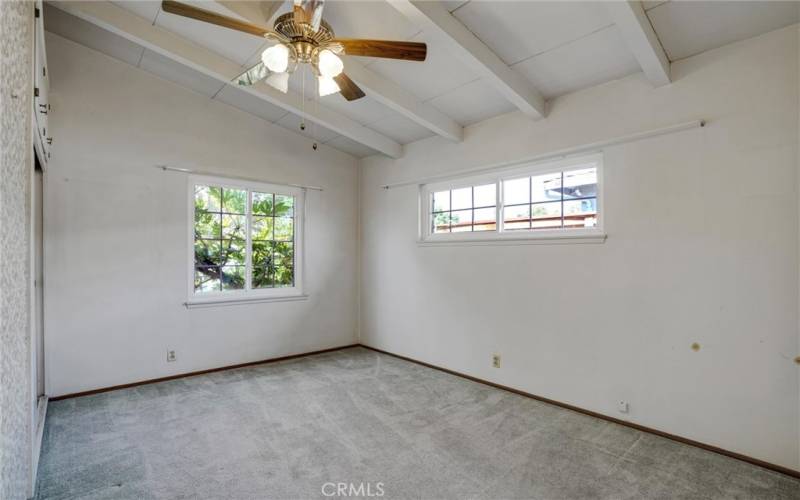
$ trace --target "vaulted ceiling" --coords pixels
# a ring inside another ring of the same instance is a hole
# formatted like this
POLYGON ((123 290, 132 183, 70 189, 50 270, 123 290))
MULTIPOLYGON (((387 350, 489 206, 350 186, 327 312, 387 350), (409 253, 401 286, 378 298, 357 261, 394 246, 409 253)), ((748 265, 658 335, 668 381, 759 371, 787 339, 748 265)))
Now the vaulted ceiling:
MULTIPOLYGON (((520 110, 534 119, 547 119, 544 102, 561 95, 643 71, 655 86, 669 83, 669 63, 730 43, 799 22, 800 8, 796 2, 700 1, 593 2, 451 0, 437 3, 402 0, 351 1, 326 0, 324 16, 340 37, 422 41, 429 45, 426 62, 345 57, 346 72, 367 92, 367 97, 348 103, 339 93, 320 98, 318 103, 302 102, 303 75, 297 71, 290 81, 290 92, 287 96, 268 88, 243 89, 230 82, 236 74, 257 62, 268 44, 264 39, 162 12, 159 1, 53 2, 45 10, 45 26, 52 32, 306 136, 359 157, 379 153, 400 157, 404 144, 435 135, 451 141, 461 141, 463 127, 511 111, 520 110), (300 130, 301 115, 316 125, 300 130)), ((253 22, 253 14, 232 1, 184 1, 202 8, 253 22)), ((267 23, 290 8, 290 2, 277 6, 267 23)), ((307 74, 306 97, 314 86, 307 74)))

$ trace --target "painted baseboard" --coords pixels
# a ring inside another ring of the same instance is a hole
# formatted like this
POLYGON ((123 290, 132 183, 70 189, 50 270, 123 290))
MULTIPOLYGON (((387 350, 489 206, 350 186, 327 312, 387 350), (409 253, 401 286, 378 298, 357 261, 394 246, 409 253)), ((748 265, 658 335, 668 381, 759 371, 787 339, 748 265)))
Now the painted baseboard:
POLYGON ((645 432, 746 462, 751 464, 796 478, 800 478, 800 471, 774 464, 738 453, 656 429, 651 428, 565 403, 533 394, 511 387, 498 384, 466 374, 373 347, 365 344, 359 343, 321 350, 246 363, 186 373, 75 393, 58 396, 50 399, 55 401, 105 392, 132 387, 221 371, 288 360, 303 357, 357 347, 361 347, 463 378, 550 404, 629 427, 640 431, 645 432))
POLYGON ((271 363, 340 350, 359 346, 359 344, 349 344, 342 346, 302 353, 238 364, 184 373, 163 377, 139 381, 84 391, 66 394, 50 398, 51 401, 56 401, 106 392, 155 383, 211 373, 257 365, 271 363))
POLYGON ((459 372, 404 356, 373 347, 362 343, 360 346, 367 349, 407 361, 496 388, 584 414, 672 440, 746 462, 751 464, 796 478, 800 478, 800 471, 768 462, 735 452, 656 429, 651 428, 565 403, 540 396, 507 386, 502 385, 459 372))

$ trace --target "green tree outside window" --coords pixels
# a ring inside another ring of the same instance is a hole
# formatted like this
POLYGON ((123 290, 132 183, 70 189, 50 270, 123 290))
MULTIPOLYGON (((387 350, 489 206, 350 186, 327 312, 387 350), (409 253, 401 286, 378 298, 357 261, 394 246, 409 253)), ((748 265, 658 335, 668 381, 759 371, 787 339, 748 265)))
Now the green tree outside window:
POLYGON ((250 221, 251 289, 257 289, 294 286, 294 206, 295 200, 294 196, 251 191, 251 205, 248 212, 248 190, 197 184, 194 196, 194 289, 196 293, 242 290, 246 288, 247 275, 246 268, 248 255, 247 240, 248 217, 250 221))

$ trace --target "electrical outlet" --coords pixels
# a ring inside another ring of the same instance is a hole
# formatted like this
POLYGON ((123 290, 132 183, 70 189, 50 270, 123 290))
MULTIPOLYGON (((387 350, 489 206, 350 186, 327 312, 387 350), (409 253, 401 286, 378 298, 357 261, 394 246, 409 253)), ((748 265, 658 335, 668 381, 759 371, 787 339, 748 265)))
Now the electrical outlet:
POLYGON ((168 350, 167 353, 167 362, 173 362, 177 360, 176 353, 176 351, 174 350, 168 350))
POLYGON ((496 368, 499 368, 501 364, 501 358, 499 354, 494 354, 492 358, 492 366, 496 368))
POLYGON ((619 401, 618 404, 618 411, 621 413, 628 413, 629 411, 629 406, 628 402, 624 401, 619 401))

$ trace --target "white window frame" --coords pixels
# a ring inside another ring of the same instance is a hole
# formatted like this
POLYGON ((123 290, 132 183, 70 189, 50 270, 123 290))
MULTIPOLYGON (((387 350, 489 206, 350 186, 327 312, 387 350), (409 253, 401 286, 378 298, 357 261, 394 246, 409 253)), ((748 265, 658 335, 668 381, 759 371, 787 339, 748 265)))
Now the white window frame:
POLYGON ((187 193, 188 206, 187 243, 188 282, 186 307, 191 308, 240 303, 301 300, 308 298, 304 293, 304 248, 305 202, 306 189, 302 188, 211 176, 192 175, 188 176, 187 193), (194 252, 195 188, 198 185, 247 190, 246 223, 246 239, 245 288, 241 290, 195 293, 194 286, 195 259, 194 252), (257 289, 251 288, 252 266, 251 232, 250 228, 252 216, 252 191, 294 196, 293 226, 294 232, 294 286, 257 289))
POLYGON ((418 244, 423 245, 484 244, 586 243, 602 243, 606 238, 603 227, 605 218, 603 198, 603 154, 593 154, 499 170, 495 172, 466 177, 454 177, 453 179, 420 185, 420 223, 418 244), (503 181, 524 177, 566 171, 592 163, 597 168, 597 224, 591 228, 566 228, 547 230, 523 230, 503 231, 503 181), (445 233, 432 233, 432 196, 434 192, 487 184, 496 183, 496 229, 492 231, 445 233))

